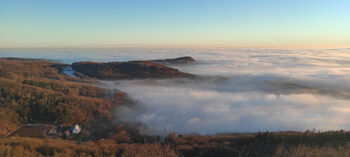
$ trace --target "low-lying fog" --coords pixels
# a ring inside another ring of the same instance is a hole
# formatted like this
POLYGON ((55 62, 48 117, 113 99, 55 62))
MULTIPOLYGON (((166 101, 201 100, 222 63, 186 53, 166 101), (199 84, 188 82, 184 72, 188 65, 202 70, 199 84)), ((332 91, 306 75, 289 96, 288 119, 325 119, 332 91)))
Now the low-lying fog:
MULTIPOLYGON (((185 56, 192 56, 198 62, 191 64, 176 66, 179 70, 204 76, 198 80, 179 79, 155 80, 109 81, 104 81, 99 85, 111 89, 116 88, 126 92, 138 103, 133 107, 120 107, 116 114, 121 120, 131 122, 141 122, 159 133, 166 131, 170 132, 212 134, 226 132, 280 131, 291 130, 303 131, 307 129, 327 130, 334 129, 350 129, 350 49, 324 50, 231 50, 227 49, 213 50, 146 50, 136 49, 114 50, 110 49, 94 50, 74 50, 61 49, 57 50, 40 50, 51 53, 34 53, 33 49, 30 57, 51 59, 69 63, 82 60, 103 61, 118 61, 146 59, 161 59, 185 56)), ((23 50, 0 50, 0 56, 22 57, 30 52, 23 50)))

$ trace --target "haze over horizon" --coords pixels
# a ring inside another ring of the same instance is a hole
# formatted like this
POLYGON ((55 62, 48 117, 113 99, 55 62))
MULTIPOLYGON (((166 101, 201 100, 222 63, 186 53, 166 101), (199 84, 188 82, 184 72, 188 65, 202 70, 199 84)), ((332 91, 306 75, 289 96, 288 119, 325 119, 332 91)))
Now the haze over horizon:
POLYGON ((302 0, 286 1, 271 0, 265 1, 254 0, 244 1, 222 1, 198 0, 188 1, 184 0, 170 1, 155 0, 147 1, 100 1, 82 0, 70 1, 66 0, 58 1, 20 1, 2 0, 0 4, 0 48, 19 47, 209 47, 252 48, 350 48, 350 28, 349 11, 350 2, 345 0, 312 0, 306 1, 302 0))

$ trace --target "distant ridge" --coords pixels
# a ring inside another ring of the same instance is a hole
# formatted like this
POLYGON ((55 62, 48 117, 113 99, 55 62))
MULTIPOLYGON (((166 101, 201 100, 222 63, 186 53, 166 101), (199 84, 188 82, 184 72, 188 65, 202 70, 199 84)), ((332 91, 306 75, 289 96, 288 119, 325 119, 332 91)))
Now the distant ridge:
POLYGON ((196 61, 190 56, 185 56, 183 57, 176 58, 170 59, 156 60, 152 60, 150 61, 155 62, 157 63, 166 65, 173 64, 186 64, 191 63, 196 61))
POLYGON ((106 63, 86 61, 73 63, 72 65, 72 69, 89 77, 105 80, 124 79, 132 79, 153 78, 173 78, 194 77, 194 75, 187 73, 182 72, 174 68, 168 67, 164 65, 165 63, 170 64, 175 64, 193 62, 195 60, 191 57, 183 57, 179 58, 162 60, 140 61, 116 62, 110 62, 106 63))

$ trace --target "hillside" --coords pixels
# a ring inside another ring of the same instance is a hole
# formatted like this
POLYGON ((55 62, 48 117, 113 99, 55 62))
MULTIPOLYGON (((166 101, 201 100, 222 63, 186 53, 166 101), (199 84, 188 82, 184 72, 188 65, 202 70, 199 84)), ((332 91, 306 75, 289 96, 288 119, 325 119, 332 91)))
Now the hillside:
MULTIPOLYGON (((93 86, 94 80, 78 78, 63 74, 60 67, 69 65, 43 60, 11 58, 0 58, 0 156, 10 157, 33 156, 114 156, 123 157, 136 156, 140 157, 147 156, 161 157, 166 156, 170 157, 181 156, 189 157, 198 156, 210 157, 221 156, 286 157, 303 156, 307 157, 316 156, 350 156, 350 131, 341 131, 318 132, 314 131, 298 132, 265 132, 240 134, 198 135, 184 135, 173 133, 163 137, 155 135, 147 135, 140 133, 140 128, 146 128, 143 124, 124 123, 117 120, 113 112, 119 105, 133 105, 131 100, 126 93, 117 90, 111 91, 93 86), (80 132, 73 134, 65 134, 75 124, 79 125, 80 132)), ((87 63, 93 67, 118 66, 132 65, 137 67, 146 65, 164 68, 163 65, 147 61, 136 61, 138 62, 114 63, 87 63)), ((148 74, 146 69, 145 77, 155 77, 157 73, 148 74)), ((192 76, 192 75, 180 72, 178 76, 192 76)), ((133 78, 135 74, 117 78, 133 78)), ((108 75, 102 78, 113 78, 108 75)))
POLYGON ((159 79, 164 78, 169 78, 190 77, 194 77, 194 75, 182 72, 176 69, 168 67, 162 64, 150 61, 131 61, 127 62, 110 62, 106 63, 94 62, 78 62, 72 64, 72 68, 76 71, 90 77, 104 80, 127 79, 132 79, 153 78, 159 79))
POLYGON ((48 61, 42 60, 16 59, 6 59, 4 58, 0 60, 0 115, 3 127, 0 128, 0 136, 4 136, 12 130, 8 128, 15 128, 23 124, 35 121, 36 122, 51 123, 56 122, 66 126, 78 123, 88 125, 98 117, 111 117, 109 111, 126 99, 127 95, 119 91, 114 91, 117 97, 113 97, 112 100, 106 99, 109 92, 105 89, 96 87, 89 85, 87 80, 75 78, 59 73, 59 69, 55 68, 60 63, 53 63, 48 61))

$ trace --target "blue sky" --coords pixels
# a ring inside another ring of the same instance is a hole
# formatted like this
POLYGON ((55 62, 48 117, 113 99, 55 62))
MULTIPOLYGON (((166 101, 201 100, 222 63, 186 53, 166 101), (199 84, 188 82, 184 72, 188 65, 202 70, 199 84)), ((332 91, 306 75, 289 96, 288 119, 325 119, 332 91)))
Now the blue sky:
POLYGON ((56 47, 93 46, 140 45, 165 46, 234 47, 288 47, 292 48, 307 47, 350 47, 350 1, 344 0, 249 0, 242 1, 230 0, 215 1, 211 0, 106 0, 102 1, 92 0, 59 0, 55 1, 41 0, 0 0, 0 47, 31 47, 52 46, 56 47))

